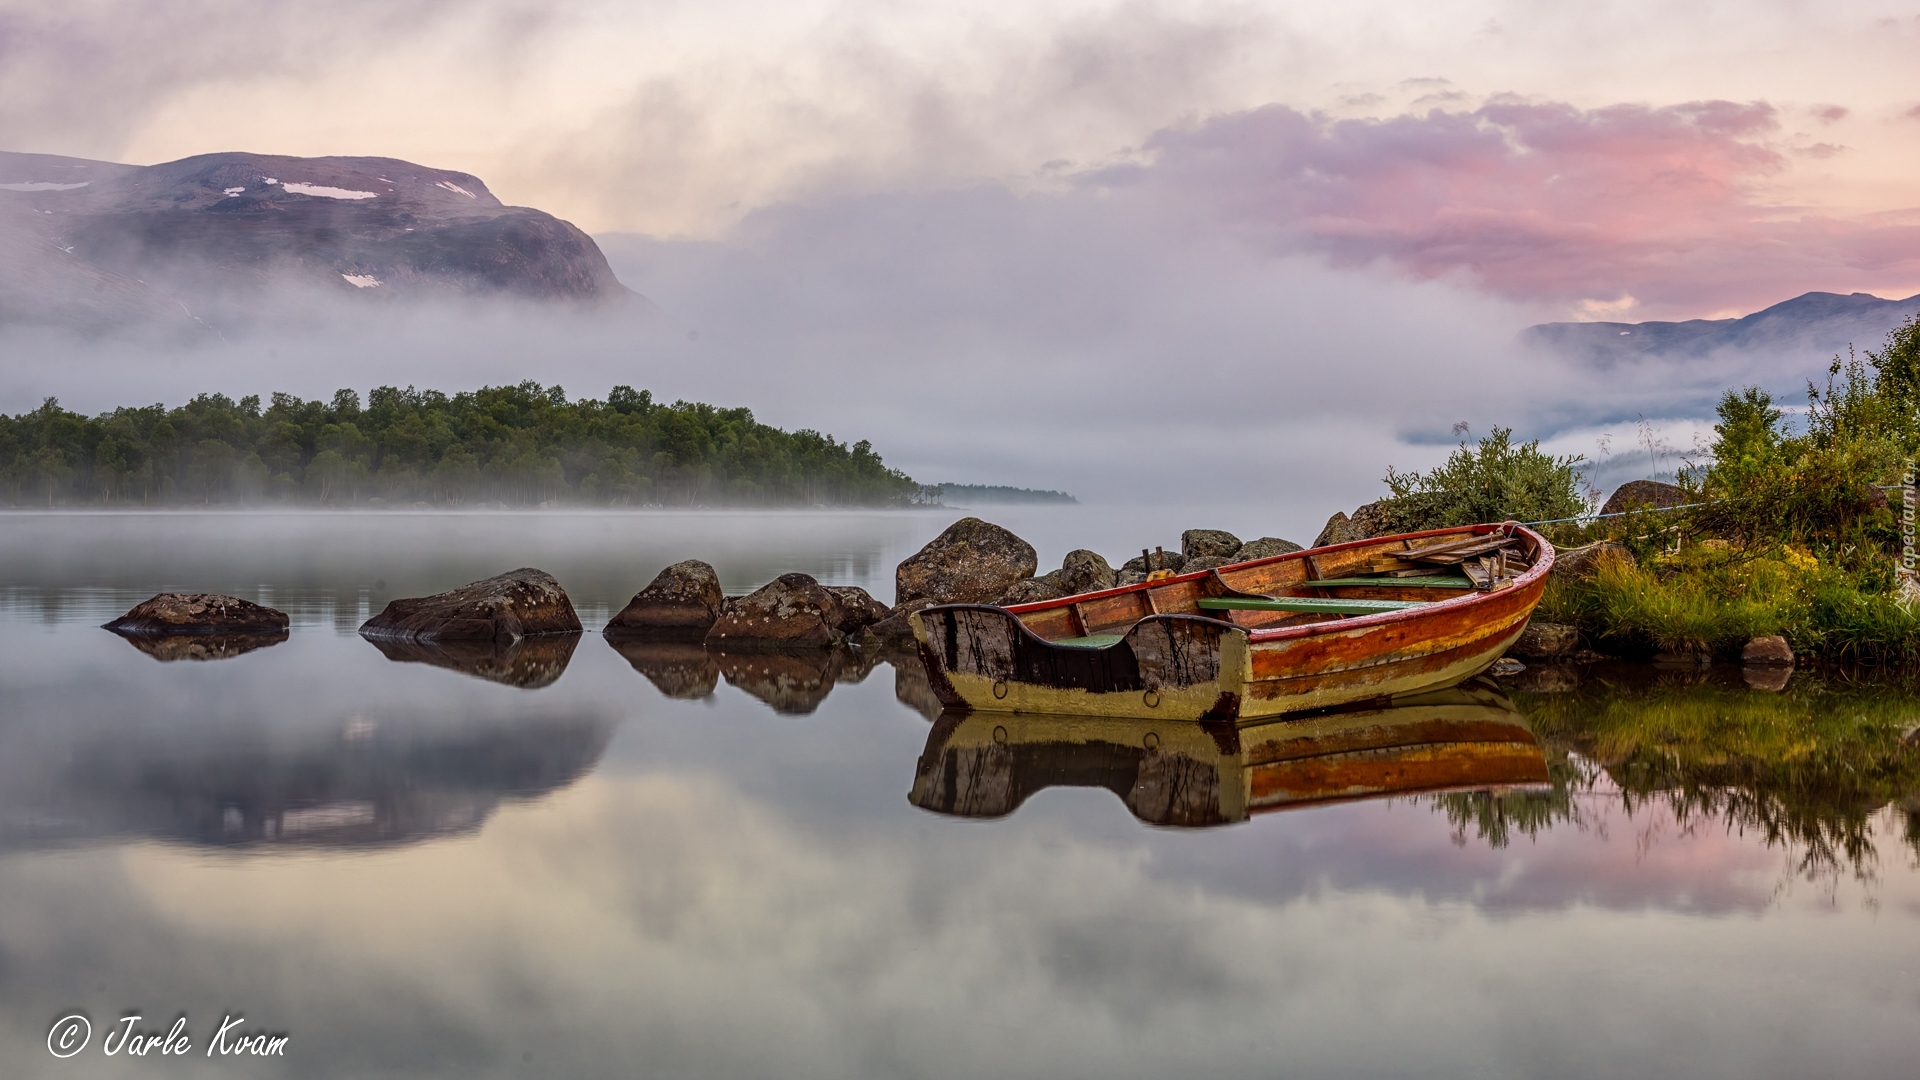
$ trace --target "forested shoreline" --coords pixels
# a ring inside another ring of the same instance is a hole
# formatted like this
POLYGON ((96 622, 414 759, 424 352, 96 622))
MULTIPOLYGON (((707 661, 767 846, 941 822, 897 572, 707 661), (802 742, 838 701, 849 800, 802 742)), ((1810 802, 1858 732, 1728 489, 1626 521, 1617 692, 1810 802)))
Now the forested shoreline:
POLYGON ((786 431, 757 422, 750 410, 687 402, 655 403, 650 392, 617 385, 605 399, 569 400, 562 387, 529 382, 453 394, 387 386, 371 390, 365 402, 349 388, 322 402, 275 392, 270 399, 203 394, 180 406, 121 407, 92 417, 66 410, 50 397, 35 411, 0 418, 0 501, 13 506, 168 506, 254 503, 337 506, 423 503, 440 508, 482 504, 628 506, 880 506, 914 502, 926 492, 902 471, 887 468, 866 440, 848 445, 813 430, 786 431))

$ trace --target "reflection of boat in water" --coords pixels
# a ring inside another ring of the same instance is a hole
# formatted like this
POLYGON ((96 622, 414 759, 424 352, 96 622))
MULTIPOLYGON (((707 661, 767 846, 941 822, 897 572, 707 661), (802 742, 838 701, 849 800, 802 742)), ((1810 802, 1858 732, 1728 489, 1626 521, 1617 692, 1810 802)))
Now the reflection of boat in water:
POLYGON ((1330 708, 1453 685, 1486 670, 1519 635, 1543 592, 1553 558, 1551 545, 1531 530, 1508 523, 1383 537, 1266 558, 1066 598, 1006 607, 970 604, 932 606, 910 616, 933 683, 946 705, 992 712, 1030 712, 1195 720, 1251 719, 1330 708))
POLYGON ((186 660, 200 661, 226 659, 284 642, 289 639, 289 630, 283 628, 270 631, 238 633, 180 634, 133 633, 117 630, 113 631, 139 650, 163 662, 186 660))
POLYGON ((373 637, 366 639, 391 661, 417 662, 455 670, 478 678, 527 689, 536 689, 552 684, 564 672, 579 642, 579 634, 555 634, 523 637, 512 641, 482 640, 426 640, 373 637))
POLYGON ((1476 679, 1461 686, 1401 700, 1388 707, 1335 712, 1250 725, 1108 718, 949 712, 936 723, 918 766, 910 801, 923 809, 956 816, 995 817, 1010 814, 1035 792, 1052 786, 1104 787, 1118 795, 1136 817, 1151 824, 1190 827, 1240 822, 1253 814, 1347 800, 1545 783, 1549 777, 1543 752, 1521 716, 1491 682, 1476 679))
POLYGON ((357 847, 399 844, 476 830, 503 801, 539 797, 568 786, 587 773, 605 752, 614 724, 595 716, 414 718, 356 716, 320 729, 221 725, 98 731, 73 741, 36 740, 9 745, 10 758, 0 770, 0 847, 37 847, 106 838, 150 837, 225 847, 357 847))

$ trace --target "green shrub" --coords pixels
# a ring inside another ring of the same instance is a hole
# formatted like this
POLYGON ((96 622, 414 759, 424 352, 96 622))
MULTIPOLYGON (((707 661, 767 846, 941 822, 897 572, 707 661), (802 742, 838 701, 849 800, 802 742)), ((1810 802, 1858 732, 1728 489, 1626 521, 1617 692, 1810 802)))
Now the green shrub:
POLYGON ((1511 429, 1497 427, 1474 447, 1462 442, 1443 465, 1425 473, 1388 471, 1384 479, 1391 492, 1389 511, 1396 529, 1410 531, 1509 519, 1531 521, 1567 518, 1590 512, 1590 506, 1580 493, 1580 456, 1558 458, 1539 452, 1537 439, 1514 446, 1511 429))

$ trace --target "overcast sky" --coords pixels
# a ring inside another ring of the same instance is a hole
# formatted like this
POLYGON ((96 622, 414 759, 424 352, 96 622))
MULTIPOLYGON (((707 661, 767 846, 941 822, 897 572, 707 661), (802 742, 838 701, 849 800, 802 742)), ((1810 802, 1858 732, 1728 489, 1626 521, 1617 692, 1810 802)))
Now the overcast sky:
POLYGON ((1824 358, 1593 373, 1511 351, 1519 327, 1555 318, 1677 318, 1742 314, 1811 289, 1909 296, 1920 281, 1920 5, 1883 3, 1329 3, 1035 2, 1012 4, 342 0, 326 5, 0 0, 0 148, 149 163, 217 150, 394 156, 481 175, 504 200, 546 209, 597 234, 623 279, 663 305, 660 323, 642 336, 591 334, 558 349, 546 331, 468 336, 341 327, 356 344, 244 348, 152 363, 92 345, 57 365, 14 366, 0 388, 10 409, 47 392, 87 409, 238 383, 231 391, 411 380, 452 387, 529 375, 599 393, 616 380, 753 408, 766 419, 868 437, 917 476, 1106 489, 1203 470, 1230 491, 1275 458, 1347 442, 1314 483, 1348 504, 1390 464, 1421 464, 1446 448, 1452 423, 1503 424, 1591 457, 1602 433, 1629 444, 1639 417, 1685 445, 1722 386, 1754 380, 1791 392, 1824 358), (1139 454, 1140 425, 1153 423, 1179 450, 1139 454))

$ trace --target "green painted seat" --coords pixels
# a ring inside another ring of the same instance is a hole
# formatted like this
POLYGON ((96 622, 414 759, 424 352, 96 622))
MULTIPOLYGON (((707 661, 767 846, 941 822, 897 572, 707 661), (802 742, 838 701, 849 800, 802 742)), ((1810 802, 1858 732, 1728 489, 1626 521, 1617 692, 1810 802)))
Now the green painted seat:
POLYGON ((1112 633, 1102 633, 1073 638, 1053 639, 1048 642, 1052 645, 1080 648, 1104 648, 1120 642, 1124 638, 1124 634, 1112 633))

